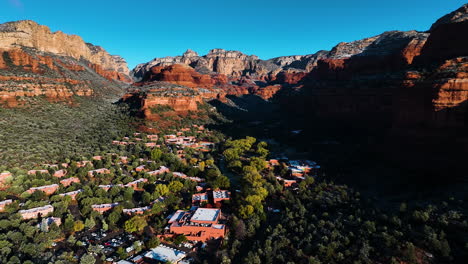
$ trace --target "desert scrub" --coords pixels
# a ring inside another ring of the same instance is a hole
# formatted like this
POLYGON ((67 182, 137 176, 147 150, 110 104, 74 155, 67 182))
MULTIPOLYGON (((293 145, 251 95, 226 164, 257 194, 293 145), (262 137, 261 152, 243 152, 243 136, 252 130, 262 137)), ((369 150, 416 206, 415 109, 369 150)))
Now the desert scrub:
POLYGON ((133 119, 128 115, 125 107, 112 104, 99 99, 81 98, 75 98, 75 106, 58 103, 50 103, 45 100, 37 99, 35 104, 30 104, 28 108, 0 109, 0 165, 15 166, 22 167, 72 156, 81 156, 105 150, 113 139, 133 132, 131 125, 133 119))

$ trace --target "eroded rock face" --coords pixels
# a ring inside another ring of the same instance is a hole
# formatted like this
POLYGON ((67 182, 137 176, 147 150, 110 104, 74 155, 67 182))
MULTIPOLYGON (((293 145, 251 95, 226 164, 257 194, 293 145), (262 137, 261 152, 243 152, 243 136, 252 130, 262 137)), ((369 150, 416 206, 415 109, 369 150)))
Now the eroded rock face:
POLYGON ((130 104, 137 110, 137 114, 142 117, 149 120, 158 120, 167 113, 174 112, 181 114, 186 114, 190 111, 194 111, 198 110, 198 103, 202 103, 206 96, 207 97, 216 96, 210 93, 209 95, 203 94, 205 91, 192 88, 167 82, 156 81, 158 82, 142 83, 129 89, 127 93, 122 98, 122 102, 130 104))
POLYGON ((227 76, 220 74, 201 74, 197 72, 191 67, 187 65, 183 64, 173 64, 175 65, 163 66, 153 66, 145 77, 141 82, 163 81, 186 86, 194 88, 198 87, 201 88, 211 88, 216 85, 222 85, 227 84, 227 76))
POLYGON ((430 30, 431 32, 435 30, 438 27, 444 24, 450 24, 459 23, 461 22, 468 21, 468 4, 464 4, 463 6, 456 10, 446 15, 439 19, 431 26, 430 30))
POLYGON ((84 59, 94 64, 99 65, 107 71, 114 71, 128 76, 129 72, 126 62, 118 56, 114 56, 110 55, 101 47, 86 43, 79 36, 66 34, 60 31, 52 33, 47 26, 40 25, 33 21, 23 20, 24 21, 9 22, 0 25, 0 47, 3 49, 13 49, 21 47, 26 47, 35 49, 42 52, 52 53, 58 55, 71 57, 77 59, 84 59))
POLYGON ((260 80, 270 80, 275 77, 278 73, 285 70, 301 72, 310 71, 316 64, 319 59, 326 57, 327 51, 320 51, 315 54, 303 56, 292 56, 280 57, 268 60, 262 60, 254 55, 247 55, 237 51, 228 51, 221 49, 213 49, 207 55, 199 56, 196 52, 189 50, 181 56, 172 57, 156 58, 150 62, 138 65, 132 70, 132 74, 137 81, 141 81, 150 72, 152 67, 157 66, 168 66, 176 64, 182 64, 189 65, 201 74, 220 74, 225 75, 230 78, 239 78, 247 76, 260 80))
POLYGON ((61 32, 51 33, 48 27, 39 25, 32 21, 20 21, 0 24, 0 104, 9 107, 25 105, 28 98, 42 96, 51 101, 70 101, 73 96, 106 96, 117 95, 123 92, 122 83, 131 83, 126 62, 118 56, 109 55, 103 48, 84 42, 79 36, 65 34, 61 32))
POLYGON ((114 81, 113 76, 106 79, 103 76, 108 73, 113 74, 119 74, 114 72, 99 72, 99 66, 94 64, 88 65, 87 64, 69 57, 56 56, 52 54, 45 54, 39 55, 33 50, 26 51, 18 48, 18 49, 0 50, 0 105, 8 107, 14 107, 21 106, 27 103, 27 98, 43 96, 50 101, 69 101, 74 96, 94 96, 118 94, 123 90, 120 84, 114 81))

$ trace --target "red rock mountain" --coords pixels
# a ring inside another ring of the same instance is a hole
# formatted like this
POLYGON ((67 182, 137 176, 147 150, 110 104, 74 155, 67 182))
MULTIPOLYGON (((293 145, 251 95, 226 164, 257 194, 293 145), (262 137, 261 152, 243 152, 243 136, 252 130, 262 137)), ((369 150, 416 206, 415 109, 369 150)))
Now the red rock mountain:
POLYGON ((232 95, 254 94, 277 102, 292 116, 299 114, 311 118, 303 122, 311 121, 316 118, 333 122, 359 123, 365 129, 379 124, 387 128, 389 135, 387 142, 391 145, 407 147, 405 151, 399 150, 390 153, 399 153, 411 155, 415 153, 435 153, 436 148, 440 152, 431 159, 420 160, 434 162, 447 152, 462 153, 468 149, 468 52, 468 4, 436 21, 428 32, 406 31, 391 31, 365 39, 336 45, 331 51, 320 51, 311 55, 282 57, 266 60, 239 52, 215 49, 202 57, 190 49, 181 56, 157 58, 147 63, 138 65, 132 72, 140 87, 153 82, 164 81, 204 89, 216 88, 232 95), (410 148, 416 149, 411 153, 410 148))
POLYGON ((48 27, 39 25, 32 21, 19 21, 0 24, 0 104, 12 107, 25 103, 23 99, 28 97, 43 96, 52 101, 61 101, 68 100, 73 96, 87 96, 117 94, 122 92, 122 82, 130 82, 128 67, 126 63, 121 57, 109 55, 103 48, 86 43, 78 36, 65 34, 61 32, 52 33, 48 27))

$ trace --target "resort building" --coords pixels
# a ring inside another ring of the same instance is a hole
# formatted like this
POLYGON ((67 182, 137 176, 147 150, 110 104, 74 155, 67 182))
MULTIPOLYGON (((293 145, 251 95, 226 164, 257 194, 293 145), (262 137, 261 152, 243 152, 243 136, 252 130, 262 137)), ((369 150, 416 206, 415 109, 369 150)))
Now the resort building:
POLYGON ((68 178, 60 181, 60 185, 61 184, 66 187, 70 186, 73 183, 80 183, 80 179, 76 177, 70 177, 72 178, 68 178))
POLYGON ((59 170, 58 170, 54 172, 53 176, 59 178, 61 178, 67 175, 67 171, 63 169, 59 170))
POLYGON ((13 203, 13 200, 9 199, 7 200, 1 201, 0 204, 0 212, 4 212, 6 206, 13 203))
POLYGON ((209 199, 208 198, 208 194, 206 193, 197 193, 192 195, 192 204, 195 205, 200 205, 204 203, 208 203, 209 199))
POLYGON ((110 174, 110 170, 106 168, 99 168, 101 169, 97 169, 89 171, 88 172, 88 176, 92 177, 93 176, 96 174, 110 174))
POLYGON ((95 211, 99 212, 100 214, 104 214, 103 213, 110 210, 118 205, 120 203, 114 203, 110 204, 106 204, 92 205, 92 209, 95 211))
POLYGON ((37 187, 33 187, 27 190, 28 193, 31 194, 35 192, 36 191, 41 191, 49 195, 53 194, 59 187, 59 185, 57 184, 54 184, 50 185, 37 187))
POLYGON ((129 187, 131 188, 136 189, 138 188, 138 184, 140 183, 144 183, 148 181, 146 178, 140 178, 140 179, 130 182, 124 185, 125 187, 129 187))
POLYGON ((21 210, 18 212, 22 217, 24 219, 32 219, 37 218, 40 216, 44 217, 45 216, 54 211, 54 208, 50 205, 46 205, 46 206, 34 208, 27 210, 21 210))
POLYGON ((225 190, 214 190, 213 193, 213 202, 216 204, 221 202, 222 201, 226 200, 230 200, 230 192, 225 190))
POLYGON ((69 196, 73 199, 71 200, 76 200, 76 196, 84 190, 79 189, 81 190, 78 190, 70 192, 60 194, 58 195, 63 197, 65 196, 69 196))
POLYGON ((148 174, 153 175, 161 175, 161 174, 170 172, 170 171, 167 167, 163 166, 162 166, 157 170, 148 172, 148 174))
POLYGON ((211 239, 224 237, 225 233, 225 224, 218 224, 221 213, 221 209, 203 208, 198 208, 195 210, 189 211, 179 210, 169 219, 169 233, 161 236, 170 235, 184 234, 188 240, 195 241, 200 241, 204 242, 211 239))
POLYGON ((129 209, 123 209, 123 213, 127 214, 128 215, 138 214, 142 214, 146 211, 150 210, 152 208, 148 206, 144 206, 146 207, 133 208, 129 209))
POLYGON ((145 258, 151 259, 156 261, 159 263, 170 263, 177 264, 186 257, 186 253, 182 251, 172 248, 168 247, 164 245, 160 245, 157 247, 152 249, 146 253, 144 255, 145 258))
POLYGON ((29 170, 27 174, 30 175, 34 175, 38 173, 49 173, 49 171, 47 170, 29 170))

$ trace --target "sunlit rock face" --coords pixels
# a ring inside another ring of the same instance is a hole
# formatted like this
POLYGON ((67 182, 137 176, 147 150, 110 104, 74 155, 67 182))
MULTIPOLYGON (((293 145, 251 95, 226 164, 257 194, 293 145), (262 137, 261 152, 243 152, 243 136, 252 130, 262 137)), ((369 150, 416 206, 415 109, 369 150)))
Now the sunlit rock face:
POLYGON ((73 96, 89 96, 116 95, 123 93, 122 84, 131 82, 126 62, 121 57, 110 55, 102 48, 85 42, 78 36, 65 34, 61 32, 52 33, 48 27, 39 25, 32 21, 19 21, 0 24, 0 104, 9 107, 21 106, 28 103, 24 99, 31 97, 43 96, 50 101, 70 101, 73 96))

